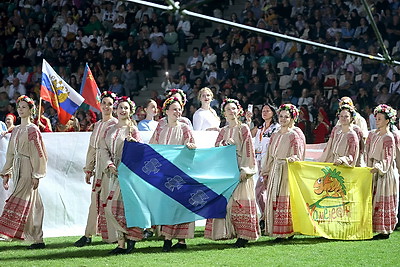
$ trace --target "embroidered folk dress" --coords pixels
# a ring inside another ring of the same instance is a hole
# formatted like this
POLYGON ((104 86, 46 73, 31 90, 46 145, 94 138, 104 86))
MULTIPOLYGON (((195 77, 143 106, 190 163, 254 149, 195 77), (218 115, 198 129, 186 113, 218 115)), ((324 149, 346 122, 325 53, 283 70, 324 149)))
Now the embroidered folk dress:
POLYGON ((258 206, 261 213, 260 221, 264 219, 264 214, 266 198, 266 193, 265 186, 261 172, 262 160, 265 159, 268 149, 268 147, 272 133, 278 131, 281 126, 277 123, 272 124, 267 128, 265 130, 265 122, 262 128, 257 129, 254 143, 256 160, 259 172, 259 177, 256 182, 255 191, 256 201, 258 206))
MULTIPOLYGON (((357 161, 355 164, 356 167, 364 167, 366 166, 364 154, 365 148, 365 143, 363 135, 363 132, 359 126, 355 124, 351 124, 351 127, 352 129, 356 134, 358 138, 359 144, 359 151, 357 159, 357 161)), ((338 120, 338 124, 332 129, 332 131, 331 135, 334 135, 335 132, 341 130, 341 126, 338 120)))
POLYGON ((105 132, 108 127, 117 123, 117 119, 112 116, 109 120, 105 121, 100 120, 94 124, 93 132, 90 137, 89 145, 86 158, 86 163, 84 169, 85 172, 92 172, 93 176, 91 199, 91 204, 90 204, 85 232, 85 236, 91 236, 101 232, 103 241, 111 243, 117 241, 116 231, 110 226, 107 227, 103 206, 100 203, 100 192, 103 190, 108 191, 107 183, 102 184, 102 173, 100 170, 105 168, 104 163, 101 162, 100 151, 100 141, 104 136, 105 132), (104 229, 100 229, 101 225, 105 226, 104 229), (110 228, 110 233, 107 228, 110 228))
MULTIPOLYGON (((185 145, 189 143, 194 143, 194 139, 192 131, 190 127, 185 123, 179 122, 176 126, 172 127, 167 124, 164 124, 163 127, 157 127, 151 138, 149 142, 151 144, 178 145, 185 145)), ((195 225, 194 221, 189 223, 185 223, 174 225, 161 225, 160 235, 165 236, 165 238, 169 240, 174 238, 181 239, 194 238, 194 231, 195 225)))
MULTIPOLYGON (((167 117, 162 117, 158 122, 158 124, 156 130, 159 130, 167 125, 167 117)), ((185 124, 189 126, 190 129, 193 130, 193 126, 191 122, 188 118, 185 117, 181 117, 177 120, 180 122, 185 124)))
POLYGON ((14 190, 6 202, 3 212, 0 218, 0 236, 7 239, 12 238, 32 241, 35 243, 43 243, 43 237, 42 224, 43 222, 44 210, 41 198, 38 189, 33 190, 32 185, 32 178, 42 179, 46 174, 47 162, 47 155, 39 128, 31 122, 25 126, 17 125, 11 134, 6 156, 6 162, 0 175, 11 174, 14 184, 14 190))
POLYGON ((359 151, 359 140, 356 132, 351 129, 347 132, 343 132, 341 127, 332 132, 327 144, 324 150, 320 159, 321 162, 326 162, 333 163, 339 159, 342 161, 344 166, 350 167, 354 167, 358 161, 359 151))
POLYGON ((204 235, 206 238, 214 240, 240 238, 248 240, 258 240, 260 231, 258 223, 256 202, 254 188, 253 176, 256 172, 254 147, 253 146, 252 139, 249 127, 245 124, 240 124, 233 127, 226 126, 222 128, 217 138, 215 145, 216 147, 223 146, 228 144, 228 140, 233 139, 236 146, 237 162, 240 172, 247 175, 246 179, 238 184, 227 204, 227 213, 225 218, 215 219, 207 219, 204 235))
POLYGON ((274 237, 288 237, 293 235, 293 228, 291 216, 288 171, 287 158, 291 157, 300 161, 304 160, 305 152, 305 138, 300 129, 295 127, 284 133, 280 131, 273 134, 270 141, 266 162, 262 167, 262 173, 268 173, 266 192, 267 198, 265 212, 265 231, 267 235, 274 237))
MULTIPOLYGON (((100 140, 100 159, 101 165, 99 171, 103 171, 102 184, 102 189, 100 195, 100 199, 104 208, 106 220, 106 226, 101 223, 100 228, 101 230, 107 229, 108 234, 115 229, 117 230, 118 240, 123 240, 128 239, 138 241, 142 239, 143 235, 142 229, 135 227, 127 228, 122 196, 118 176, 113 174, 109 171, 108 166, 113 164, 117 169, 121 161, 124 143, 127 137, 131 136, 139 142, 141 142, 141 140, 138 129, 134 126, 124 126, 120 127, 116 124, 115 124, 108 127, 102 140, 100 140)), ((107 234, 102 231, 102 235, 107 234)))
POLYGON ((399 192, 399 177, 395 163, 396 151, 395 142, 393 134, 389 132, 383 135, 380 135, 378 130, 369 133, 366 144, 367 167, 376 167, 379 171, 373 175, 373 231, 377 233, 386 234, 392 233, 397 223, 398 202, 399 192))

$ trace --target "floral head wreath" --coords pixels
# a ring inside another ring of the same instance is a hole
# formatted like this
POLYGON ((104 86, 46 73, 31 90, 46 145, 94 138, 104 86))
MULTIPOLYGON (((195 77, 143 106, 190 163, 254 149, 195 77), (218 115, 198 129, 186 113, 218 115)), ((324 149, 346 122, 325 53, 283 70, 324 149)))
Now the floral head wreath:
POLYGON ((232 103, 236 105, 238 109, 238 116, 243 116, 244 114, 244 113, 243 109, 238 100, 229 98, 225 98, 227 99, 224 99, 221 105, 221 113, 224 117, 224 109, 227 104, 232 103))
POLYGON ((169 98, 173 95, 178 93, 181 96, 183 104, 184 106, 187 102, 187 100, 186 95, 183 90, 179 89, 172 89, 167 92, 167 98, 169 98))
POLYGON ((293 118, 295 122, 297 122, 299 115, 299 111, 295 105, 291 104, 283 104, 279 107, 278 112, 279 113, 284 110, 289 111, 293 118))
POLYGON ((116 97, 116 99, 114 103, 114 108, 116 109, 120 103, 125 102, 126 102, 130 105, 131 113, 130 111, 130 116, 131 116, 135 113, 136 107, 135 102, 130 99, 130 98, 126 96, 121 96, 123 97, 116 97))
POLYGON ((183 103, 176 97, 170 97, 166 99, 163 104, 162 109, 162 111, 165 115, 167 108, 168 110, 169 106, 175 102, 178 102, 179 103, 181 107, 183 107, 183 103))
POLYGON ((379 104, 374 110, 374 116, 377 117, 375 116, 379 113, 385 114, 387 115, 389 119, 389 123, 394 124, 395 124, 396 120, 397 111, 391 107, 385 104, 379 104))
POLYGON ((354 110, 354 104, 351 98, 346 96, 345 96, 339 99, 339 107, 343 105, 348 105, 353 107, 354 110))
POLYGON ((357 117, 356 116, 356 112, 354 106, 347 104, 344 104, 340 105, 337 111, 336 116, 340 116, 339 115, 342 110, 348 110, 353 118, 357 117))
POLYGON ((108 97, 112 98, 115 103, 117 97, 118 96, 114 93, 110 91, 103 91, 100 97, 101 100, 106 97, 108 97))
POLYGON ((21 95, 17 100, 16 102, 17 104, 21 101, 23 101, 27 103, 28 103, 29 106, 31 110, 32 115, 34 115, 36 111, 35 103, 34 103, 33 99, 25 95, 21 95))

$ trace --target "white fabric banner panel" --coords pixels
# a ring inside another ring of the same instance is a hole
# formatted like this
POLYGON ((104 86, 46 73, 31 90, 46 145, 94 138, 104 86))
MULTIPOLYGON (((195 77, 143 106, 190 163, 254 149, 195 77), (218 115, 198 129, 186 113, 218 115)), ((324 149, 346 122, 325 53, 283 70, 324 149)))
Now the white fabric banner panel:
MULTIPOLYGON (((6 153, 8 145, 8 142, 10 134, 5 135, 7 136, 1 136, 0 139, 0 166, 1 168, 4 166, 6 159, 6 153)), ((2 184, 2 180, 0 177, 0 214, 2 213, 4 206, 5 201, 9 196, 12 189, 12 181, 9 182, 10 189, 9 190, 5 190, 2 184)))
MULTIPOLYGON (((91 132, 68 132, 63 133, 42 133, 48 156, 47 174, 40 182, 39 189, 43 202, 45 211, 43 227, 44 237, 66 236, 83 235, 85 230, 89 205, 90 205, 91 185, 86 184, 83 169, 86 159, 86 155, 91 132)), ((214 145, 218 132, 212 131, 206 131, 202 132, 194 132, 196 143, 199 148, 212 147, 214 145)), ((0 141, 0 168, 4 166, 8 141, 2 138, 0 141)), ((5 202, 12 190, 5 191, 0 183, 0 210, 2 210, 5 202)), ((148 143, 152 135, 152 132, 139 132, 144 142, 148 143)))
MULTIPOLYGON (((86 155, 91 132, 69 132, 67 133, 42 133, 48 156, 47 176, 40 180, 39 190, 43 201, 45 211, 43 229, 45 237, 68 236, 78 236, 84 234, 90 202, 91 186, 85 183, 85 176, 83 169, 86 159, 86 155)), ((195 131, 194 136, 197 147, 202 148, 213 147, 218 134, 216 131, 195 131)), ((0 141, 0 166, 3 167, 5 160, 5 155, 9 141, 3 138, 0 141)), ((4 202, 12 191, 12 189, 5 191, 0 184, 0 210, 3 210, 4 202)), ((315 160, 322 151, 322 147, 312 146, 311 151, 307 160, 315 160)), ((152 132, 139 132, 145 144, 151 139, 152 132)), ((196 225, 204 225, 203 221, 196 225)), ((257 175, 253 178, 257 179, 257 175)))

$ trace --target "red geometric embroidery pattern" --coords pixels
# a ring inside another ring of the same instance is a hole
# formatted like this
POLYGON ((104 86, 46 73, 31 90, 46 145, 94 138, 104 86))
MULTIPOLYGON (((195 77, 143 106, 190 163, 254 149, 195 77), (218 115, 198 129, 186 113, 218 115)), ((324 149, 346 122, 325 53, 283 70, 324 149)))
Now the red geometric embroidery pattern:
POLYGON ((254 200, 238 200, 239 203, 233 203, 231 213, 231 220, 237 236, 239 238, 243 238, 249 240, 255 240, 259 237, 258 226, 257 209, 256 204, 254 200))
POLYGON ((11 238, 24 239, 23 232, 26 222, 28 216, 31 208, 31 203, 29 201, 11 196, 6 202, 3 212, 2 216, 0 218, 0 233, 11 238))

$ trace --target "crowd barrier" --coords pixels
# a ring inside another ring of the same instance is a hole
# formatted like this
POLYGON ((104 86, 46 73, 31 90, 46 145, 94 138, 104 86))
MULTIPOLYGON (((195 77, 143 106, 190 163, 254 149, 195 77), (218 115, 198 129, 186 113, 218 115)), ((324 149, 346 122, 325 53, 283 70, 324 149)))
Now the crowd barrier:
MULTIPOLYGON (((82 235, 84 234, 90 201, 91 185, 86 184, 84 180, 85 175, 83 171, 90 136, 90 132, 72 132, 67 133, 42 133, 48 156, 47 174, 40 182, 39 190, 44 204, 45 212, 43 229, 45 237, 69 236, 82 235)), ((213 147, 218 133, 214 131, 195 131, 194 136, 197 147, 202 148, 213 147)), ((319 145, 307 145, 307 149, 306 160, 313 160, 318 158, 325 144, 319 145)), ((5 154, 8 142, 5 138, 0 138, 0 166, 3 167, 5 160, 5 154)), ((0 185, 0 212, 3 208, 4 202, 12 190, 6 191, 0 185)), ((151 137, 152 132, 140 132, 141 137, 146 144, 151 137)))

